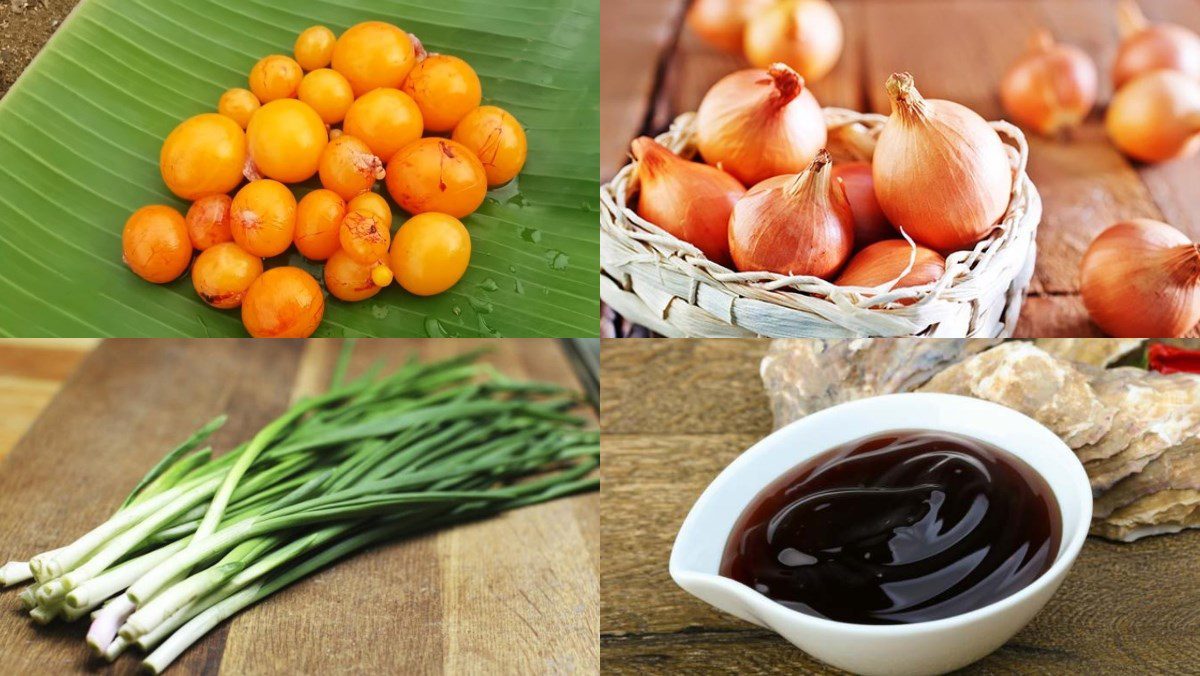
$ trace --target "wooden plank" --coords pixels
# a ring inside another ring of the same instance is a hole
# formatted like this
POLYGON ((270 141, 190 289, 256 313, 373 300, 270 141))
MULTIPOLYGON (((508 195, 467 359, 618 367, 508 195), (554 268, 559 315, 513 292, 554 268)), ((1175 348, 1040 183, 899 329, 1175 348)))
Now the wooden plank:
POLYGON ((760 629, 721 630, 711 632, 698 628, 681 634, 603 634, 601 640, 602 644, 604 673, 617 675, 664 674, 818 674, 844 674, 849 673, 833 670, 792 647, 772 632, 760 629))
MULTIPOLYGON (((602 644, 604 673, 833 673, 771 633, 714 610, 676 587, 667 574, 667 563, 674 536, 693 500, 731 459, 769 430, 769 416, 759 393, 762 410, 750 405, 731 410, 729 405, 760 389, 757 358, 748 358, 752 341, 708 340, 702 348, 693 341, 603 341, 604 481, 601 515, 605 554, 602 564, 602 644), (678 418, 665 435, 658 417, 644 418, 631 411, 635 400, 644 408, 678 418), (631 433, 611 434, 610 422, 631 433), (699 400, 683 406, 679 399, 699 400)), ((1031 624, 997 652, 962 672, 973 674, 1036 673, 1189 673, 1200 660, 1200 646, 1192 617, 1200 602, 1200 531, 1191 531, 1122 545, 1090 538, 1060 590, 1031 624)))
MULTIPOLYGON (((756 628, 733 631, 692 630, 682 634, 603 635, 604 674, 736 673, 845 675, 849 673, 824 665, 798 650, 772 632, 756 628)), ((1017 674, 1097 674, 1190 673, 1186 656, 1176 660, 1161 651, 1147 655, 1151 650, 1135 645, 1138 641, 1160 639, 1149 631, 1135 631, 1136 635, 1122 634, 1104 626, 1107 637, 1113 640, 1120 634, 1121 645, 1133 647, 1127 652, 1093 653, 1091 649, 1100 645, 1098 640, 1060 643, 1050 646, 1029 642, 1030 629, 1025 630, 983 660, 953 673, 962 675, 995 676, 1017 674), (1142 662, 1147 657, 1156 661, 1155 668, 1142 662)), ((1035 625, 1048 610, 1034 619, 1035 625)))
POLYGON ((0 461, 4 458, 26 431, 31 423, 49 402, 62 385, 60 381, 44 379, 34 379, 0 375, 0 408, 5 414, 0 419, 0 461))
MULTIPOLYGON (((1023 310, 1014 335, 1015 338, 1060 337, 1104 337, 1105 335, 1098 326, 1091 322, 1080 297, 1073 295, 1031 296, 1026 299, 1027 307, 1023 310)), ((1185 338, 1200 338, 1200 324, 1184 334, 1185 338)))
POLYGON ((601 503, 601 531, 606 553, 601 566, 602 609, 601 620, 605 632, 644 634, 681 631, 690 627, 702 627, 706 630, 734 630, 746 627, 739 620, 716 610, 679 591, 669 576, 666 564, 674 538, 692 504, 721 469, 769 431, 752 424, 744 431, 715 434, 613 434, 605 430, 602 445, 606 480, 601 503))
POLYGON ((0 341, 0 407, 5 413, 0 419, 0 461, 4 458, 41 412, 61 386, 87 354, 99 344, 98 340, 8 339, 0 341))
POLYGON ((1200 201, 1197 197, 1198 189, 1200 185, 1200 156, 1158 165, 1140 165, 1138 170, 1154 201, 1162 213, 1161 219, 1182 231, 1194 241, 1200 241, 1200 201))
POLYGON ((604 2, 601 9, 601 30, 604 38, 601 42, 601 151, 600 166, 601 180, 606 181, 626 162, 628 143, 641 132, 659 73, 659 57, 675 39, 682 21, 686 0, 664 0, 656 2, 604 2))
MULTIPOLYGON (((599 663, 598 496, 589 494, 530 508, 466 526, 382 546, 342 562, 239 614, 182 656, 171 671, 180 674, 336 673, 348 668, 386 673, 567 672, 596 673, 599 663)), ((253 433, 282 410, 296 394, 323 389, 336 359, 338 341, 154 341, 108 341, 80 370, 0 468, 0 557, 19 556, 57 546, 105 517, 156 458, 217 412, 229 411, 232 419, 214 439, 214 447, 225 448, 253 433)), ((578 387, 557 341, 366 341, 358 342, 350 368, 352 376, 379 359, 394 367, 415 350, 424 358, 442 357, 481 347, 497 348, 485 358, 513 377, 531 375, 578 387)), ((81 670, 86 664, 82 625, 39 628, 16 614, 0 624, 0 641, 20 648, 0 652, 0 673, 58 673, 81 670)), ((131 674, 137 662, 125 657, 110 672, 131 674)))
POLYGON ((444 660, 447 673, 597 673, 599 663, 598 630, 599 587, 592 558, 576 555, 587 546, 570 502, 560 501, 488 522, 455 529, 439 537, 439 552, 443 566, 443 592, 446 596, 444 660))
MULTIPOLYGON (((599 506, 597 496, 583 496, 541 505, 487 521, 438 533, 437 542, 443 594, 443 662, 446 673, 597 673, 599 666, 599 587, 595 550, 599 537, 585 535, 586 529, 598 527, 593 513, 599 506), (592 518, 579 520, 579 510, 592 511, 592 518)), ((478 345, 495 349, 488 359, 507 374, 548 380, 579 388, 557 340, 481 341, 478 345)), ((458 341, 440 341, 437 349, 459 352, 458 341)))
POLYGON ((89 352, 97 347, 103 340, 98 338, 3 338, 3 345, 7 347, 25 347, 41 349, 54 349, 75 350, 85 352, 89 352))
POLYGON ((80 348, 69 345, 61 346, 52 343, 41 347, 27 342, 14 344, 0 341, 0 375, 5 377, 58 382, 65 381, 78 365, 90 353, 90 348, 80 348))
POLYGON ((700 434, 728 432, 733 421, 756 425, 755 429, 769 429, 771 421, 761 383, 744 379, 741 374, 755 371, 768 342, 755 339, 655 339, 638 341, 602 340, 602 368, 601 427, 605 434, 700 434))
POLYGON ((925 97, 949 99, 970 107, 988 120, 1003 117, 996 92, 996 85, 1012 58, 1022 50, 1025 38, 1036 24, 1036 17, 1025 3, 1011 1, 954 3, 937 0, 912 0, 911 2, 866 4, 865 31, 867 50, 865 78, 871 111, 887 114, 892 110, 883 85, 893 72, 907 71, 913 75, 917 86, 925 97))
POLYGON ((1084 337, 1104 337, 1103 332, 1091 322, 1079 296, 1074 294, 1058 296, 1031 296, 1026 299, 1014 336, 1018 338, 1052 337, 1057 336, 1084 337))

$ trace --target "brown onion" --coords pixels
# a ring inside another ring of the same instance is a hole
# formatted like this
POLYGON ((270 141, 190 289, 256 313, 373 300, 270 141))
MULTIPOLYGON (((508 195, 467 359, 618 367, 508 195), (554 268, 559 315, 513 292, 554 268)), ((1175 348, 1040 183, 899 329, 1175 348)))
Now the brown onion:
POLYGON ((1002 79, 1000 89, 1001 102, 1006 111, 1018 124, 1044 135, 1052 135, 1079 125, 1092 109, 1097 96, 1098 78, 1095 64, 1087 54, 1077 47, 1056 43, 1048 30, 1037 31, 1031 40, 1029 50, 1013 64, 1002 79))
POLYGON ((687 14, 687 23, 696 34, 710 44, 720 49, 733 53, 741 54, 746 23, 748 18, 763 8, 772 4, 773 0, 695 0, 689 8, 687 14))
POLYGON ((827 279, 838 273, 853 249, 853 218, 842 187, 831 179, 831 157, 822 149, 809 168, 799 174, 773 177, 755 186, 733 207, 729 230, 730 248, 735 265, 739 271, 768 271, 786 275, 811 275, 827 279))
MULTIPOLYGON (((845 269, 835 282, 839 286, 876 287, 898 279, 891 289, 919 286, 937 281, 945 273, 945 259, 936 252, 901 239, 891 239, 878 242, 860 250, 849 262, 845 269), (908 273, 903 274, 911 259, 912 266, 908 273)), ((915 299, 904 299, 901 304, 912 304, 915 299)))
POLYGON ((826 143, 826 129, 819 104, 804 86, 804 81, 795 71, 783 64, 775 64, 766 70, 751 69, 735 72, 718 81, 708 92, 701 103, 696 116, 697 145, 704 160, 709 164, 720 167, 748 186, 774 176, 802 171, 826 143))
POLYGON ((1200 78, 1200 36, 1185 27, 1166 23, 1151 24, 1133 0, 1121 0, 1117 6, 1117 21, 1121 40, 1112 70, 1114 87, 1119 89, 1138 76, 1159 69, 1175 70, 1194 78, 1200 78))
POLYGON ((855 225, 855 246, 862 247, 896 236, 896 232, 883 213, 876 198, 871 164, 867 162, 849 162, 834 165, 833 170, 834 179, 841 182, 852 211, 855 225))
POLYGON ((744 40, 745 53, 750 62, 762 68, 774 62, 785 62, 807 79, 816 81, 828 74, 838 62, 843 46, 843 26, 837 13, 827 0, 783 0, 751 16, 746 25, 744 40))
POLYGON ((1106 129, 1111 140, 1124 153, 1143 162, 1158 162, 1190 156, 1200 149, 1200 82, 1179 72, 1162 70, 1142 75, 1121 88, 1112 99, 1106 117, 1106 129))
POLYGON ((1012 168, 999 136, 982 117, 964 106, 947 100, 924 99, 916 88, 910 74, 892 74, 886 84, 893 110, 880 135, 873 159, 873 175, 879 204, 891 223, 906 232, 918 242, 941 252, 950 252, 971 247, 991 231, 1006 211, 1012 187, 1012 168))
POLYGON ((632 151, 639 164, 637 169, 640 189, 636 211, 641 217, 700 249, 709 259, 728 267, 731 263, 729 248, 728 223, 733 206, 746 190, 737 180, 719 169, 681 158, 649 137, 640 137, 633 142, 632 151))
POLYGON ((1200 244, 1193 243, 1183 233, 1164 223, 1149 219, 1135 219, 1118 223, 1105 230, 1092 242, 1081 263, 1081 292, 1084 304, 1093 321, 1108 334, 1115 337, 1179 337, 1200 322, 1200 244))

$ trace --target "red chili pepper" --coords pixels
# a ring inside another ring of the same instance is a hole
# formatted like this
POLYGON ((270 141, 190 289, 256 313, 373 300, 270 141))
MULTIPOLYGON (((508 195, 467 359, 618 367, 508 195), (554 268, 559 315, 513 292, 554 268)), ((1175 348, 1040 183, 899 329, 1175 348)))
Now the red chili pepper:
POLYGON ((1200 373, 1200 350, 1187 349, 1162 343, 1152 343, 1147 350, 1149 368, 1164 374, 1179 373, 1200 373))

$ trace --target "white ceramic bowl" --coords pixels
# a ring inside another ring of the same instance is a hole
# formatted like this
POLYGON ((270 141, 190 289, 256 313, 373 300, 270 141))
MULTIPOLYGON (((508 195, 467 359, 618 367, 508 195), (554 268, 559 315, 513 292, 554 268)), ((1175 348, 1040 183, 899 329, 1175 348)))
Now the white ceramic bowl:
POLYGON ((707 488, 690 511, 676 539, 670 559, 670 575, 685 590, 721 610, 770 629, 822 662, 861 674, 915 675, 944 673, 972 663, 998 648, 1027 624, 1057 590, 1084 543, 1092 513, 1092 498, 1087 476, 1077 458, 1056 435, 1031 418, 1006 407, 974 398, 932 393, 911 393, 882 396, 845 403, 807 416, 766 437, 738 457, 707 488), (901 625, 865 625, 837 622, 795 612, 740 583, 717 575, 729 532, 749 502, 774 479, 813 456, 844 443, 881 432, 905 429, 937 430, 963 434, 990 443, 1017 456, 1045 478, 1059 504, 1063 522, 1060 550, 1051 568, 1031 584, 1012 595, 977 610, 941 620, 901 625))

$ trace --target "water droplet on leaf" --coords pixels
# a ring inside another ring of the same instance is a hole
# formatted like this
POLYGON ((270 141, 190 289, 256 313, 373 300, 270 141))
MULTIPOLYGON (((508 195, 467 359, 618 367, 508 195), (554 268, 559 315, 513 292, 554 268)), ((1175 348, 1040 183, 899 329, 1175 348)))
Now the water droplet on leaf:
POLYGON ((546 258, 551 268, 557 270, 563 270, 567 268, 569 264, 569 258, 566 253, 554 249, 546 251, 546 258))
POLYGON ((492 312, 494 308, 493 304, 486 300, 469 297, 468 299, 471 306, 478 314, 486 314, 492 312))
POLYGON ((448 337, 448 334, 445 330, 440 321, 432 317, 426 317, 424 324, 425 331, 428 337, 439 338, 448 337))

